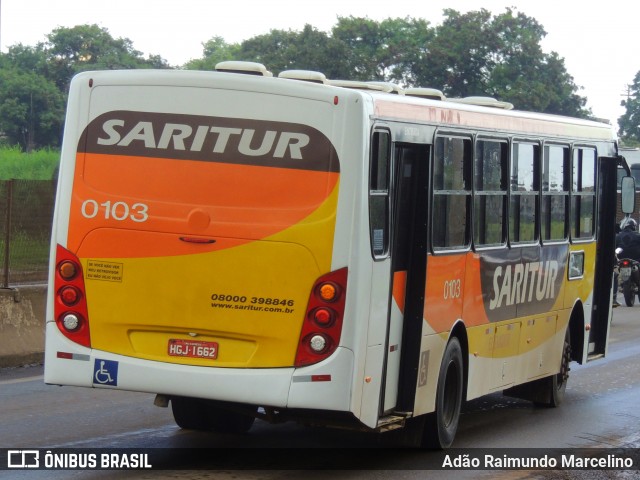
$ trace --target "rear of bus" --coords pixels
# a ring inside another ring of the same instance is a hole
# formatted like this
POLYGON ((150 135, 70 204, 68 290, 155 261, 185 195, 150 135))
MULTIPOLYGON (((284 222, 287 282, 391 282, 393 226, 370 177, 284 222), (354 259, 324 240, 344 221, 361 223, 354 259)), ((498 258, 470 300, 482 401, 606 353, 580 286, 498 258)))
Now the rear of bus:
POLYGON ((353 352, 339 346, 348 280, 346 254, 334 254, 341 160, 338 146, 350 103, 333 95, 329 86, 227 73, 135 71, 126 72, 86 72, 74 78, 70 92, 52 241, 50 284, 47 310, 45 383, 119 389, 278 407, 348 410, 353 360, 353 352))

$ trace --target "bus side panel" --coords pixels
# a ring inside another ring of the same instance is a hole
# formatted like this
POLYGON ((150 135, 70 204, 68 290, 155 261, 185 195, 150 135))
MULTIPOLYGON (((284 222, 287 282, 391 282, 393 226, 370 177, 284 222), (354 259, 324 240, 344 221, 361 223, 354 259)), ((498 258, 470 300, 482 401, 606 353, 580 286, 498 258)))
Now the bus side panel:
MULTIPOLYGON (((433 412, 435 388, 429 390, 428 385, 436 385, 441 356, 454 323, 464 321, 468 343, 468 383, 467 398, 469 399, 558 372, 560 364, 563 341, 571 310, 567 305, 567 300, 589 302, 592 281, 580 279, 573 282, 566 280, 570 246, 566 245, 536 246, 476 253, 441 255, 434 255, 429 258, 425 306, 425 324, 423 330, 423 346, 419 369, 428 378, 418 381, 415 412, 419 414, 433 412), (431 369, 422 370, 428 359, 431 369)), ((587 265, 591 264, 595 244, 585 243, 578 248, 586 253, 587 265)))

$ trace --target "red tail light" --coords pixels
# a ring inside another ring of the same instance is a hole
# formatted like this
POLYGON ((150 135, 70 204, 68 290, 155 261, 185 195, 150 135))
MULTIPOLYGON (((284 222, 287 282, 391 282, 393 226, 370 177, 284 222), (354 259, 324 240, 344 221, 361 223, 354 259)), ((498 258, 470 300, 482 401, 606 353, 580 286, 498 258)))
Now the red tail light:
POLYGON ((56 253, 56 267, 54 283, 55 294, 54 303, 54 310, 57 326, 64 335, 71 340, 83 346, 90 347, 90 335, 88 319, 88 313, 85 292, 85 288, 81 265, 78 258, 71 252, 58 245, 56 253))
POLYGON ((631 262, 629 260, 626 259, 622 260, 621 265, 621 266, 625 267, 629 267, 631 264, 631 262))
POLYGON ((300 336, 295 362, 296 367, 314 364, 330 356, 335 350, 339 344, 342 328, 346 295, 347 267, 320 277, 315 283, 311 292, 300 336))

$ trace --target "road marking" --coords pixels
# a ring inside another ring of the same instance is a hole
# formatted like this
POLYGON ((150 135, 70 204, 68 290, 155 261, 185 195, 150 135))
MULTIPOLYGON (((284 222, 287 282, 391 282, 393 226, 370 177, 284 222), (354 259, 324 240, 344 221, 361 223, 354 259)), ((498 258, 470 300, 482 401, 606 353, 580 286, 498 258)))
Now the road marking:
POLYGON ((0 385, 10 384, 25 383, 33 381, 43 380, 44 376, 42 375, 38 375, 40 376, 36 376, 23 378, 8 380, 0 380, 0 385))
POLYGON ((84 438, 79 440, 62 443, 55 446, 57 448, 68 448, 89 447, 92 445, 99 444, 104 447, 117 448, 121 439, 132 437, 140 437, 146 440, 154 438, 161 439, 166 439, 168 434, 182 434, 184 431, 180 429, 173 423, 162 426, 118 433, 110 434, 98 437, 84 438), (114 443, 105 443, 110 441, 114 443))

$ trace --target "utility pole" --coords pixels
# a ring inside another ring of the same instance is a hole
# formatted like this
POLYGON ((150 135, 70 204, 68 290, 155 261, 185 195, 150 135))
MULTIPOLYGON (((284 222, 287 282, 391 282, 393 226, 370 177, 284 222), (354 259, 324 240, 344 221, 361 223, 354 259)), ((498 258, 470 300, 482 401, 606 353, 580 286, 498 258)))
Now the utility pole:
MULTIPOLYGON (((621 95, 622 97, 626 97, 626 101, 627 103, 630 99, 631 95, 631 89, 632 85, 628 84, 626 86, 625 84, 626 92, 622 92, 621 95)), ((621 103, 622 106, 626 105, 625 101, 623 100, 621 103)))

